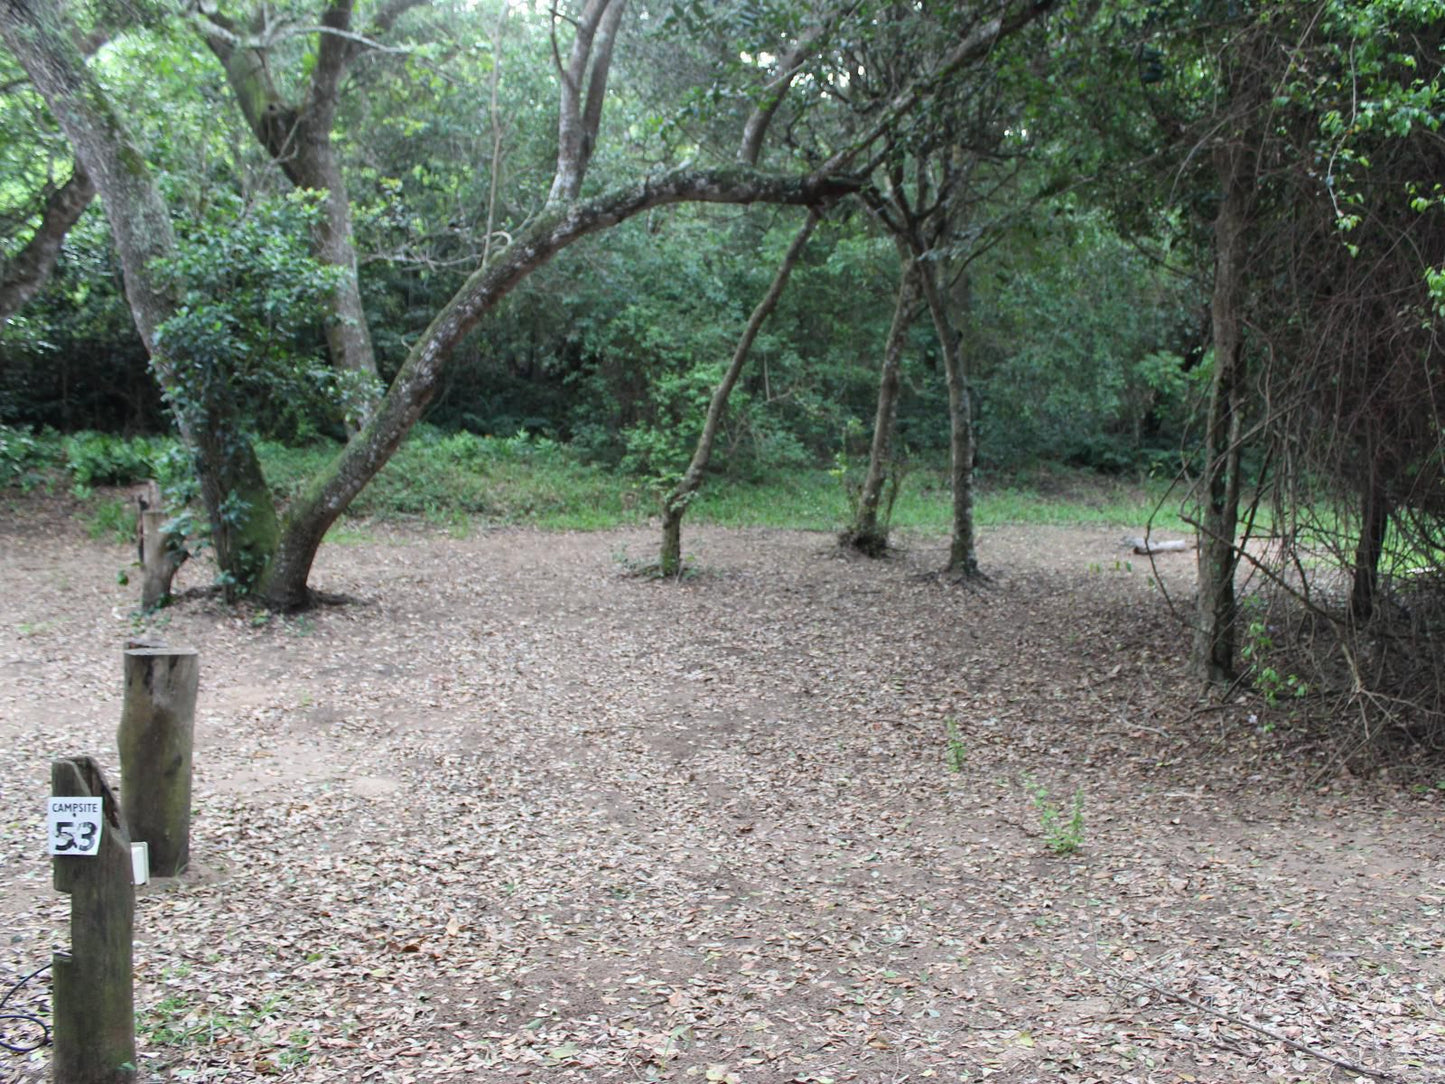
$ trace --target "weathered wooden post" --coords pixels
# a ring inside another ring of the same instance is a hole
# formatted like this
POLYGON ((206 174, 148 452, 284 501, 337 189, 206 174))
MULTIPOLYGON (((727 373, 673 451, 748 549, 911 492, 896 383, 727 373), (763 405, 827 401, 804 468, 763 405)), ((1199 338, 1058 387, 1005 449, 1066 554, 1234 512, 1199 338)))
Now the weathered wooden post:
POLYGON ((140 529, 139 554, 142 571, 142 607, 148 610, 159 606, 169 598, 174 575, 188 557, 182 539, 166 532, 164 528, 167 518, 161 502, 160 488, 156 482, 148 481, 137 496, 140 529))
POLYGON ((195 650, 160 646, 132 646, 124 652, 124 698, 117 739, 121 763, 121 805, 132 839, 148 843, 151 874, 160 877, 176 877, 188 866, 194 723, 199 667, 195 650))
POLYGON ((99 821, 72 814, 52 812, 53 883, 56 890, 71 895, 71 950, 53 954, 53 1035, 52 1080, 57 1084, 126 1084, 136 1079, 132 966, 134 895, 131 849, 120 808, 97 763, 87 756, 52 761, 52 811, 60 798, 100 798, 99 821))

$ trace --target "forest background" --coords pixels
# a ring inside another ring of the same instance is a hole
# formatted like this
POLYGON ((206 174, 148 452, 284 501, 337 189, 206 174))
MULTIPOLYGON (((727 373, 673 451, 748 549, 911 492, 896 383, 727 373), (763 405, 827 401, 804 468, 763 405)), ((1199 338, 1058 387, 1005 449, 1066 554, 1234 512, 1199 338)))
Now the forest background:
POLYGON ((227 591, 285 610, 306 605, 316 547, 408 438, 476 477, 482 463, 543 457, 631 478, 635 514, 662 513, 661 570, 678 572, 680 520, 708 476, 769 482, 823 474, 849 494, 843 539, 867 553, 886 553, 893 496, 930 478, 952 497, 950 579, 975 578, 973 484, 1052 463, 1157 483, 1161 512, 1199 535, 1194 665, 1201 680, 1232 689, 1243 674, 1275 695, 1323 690, 1415 737, 1439 737, 1439 517, 1445 506, 1438 385, 1442 284, 1441 5, 1431 0, 984 2, 588 0, 584 4, 83 2, 55 6, 8 0, 0 10, 0 220, 5 221, 0 369, 0 471, 22 485, 61 453, 81 486, 159 475, 184 515, 171 522, 174 547, 212 546, 227 591), (1264 589, 1238 599, 1240 563, 1264 589))

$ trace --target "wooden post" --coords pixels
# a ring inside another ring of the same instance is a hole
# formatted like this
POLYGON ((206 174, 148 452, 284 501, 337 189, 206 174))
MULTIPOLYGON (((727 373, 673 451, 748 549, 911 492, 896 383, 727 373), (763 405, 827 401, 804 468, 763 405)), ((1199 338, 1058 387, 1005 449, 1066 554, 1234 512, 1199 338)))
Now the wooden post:
POLYGON ((57 1084, 128 1084, 136 1079, 132 963, 134 895, 130 841, 118 805, 97 763, 87 756, 52 761, 52 795, 59 797, 101 797, 103 817, 99 853, 93 856, 53 856, 53 887, 71 896, 71 951, 53 954, 53 1035, 52 1080, 57 1084))
POLYGON ((152 876, 176 877, 188 866, 194 720, 199 670, 198 654, 193 649, 175 649, 162 646, 138 646, 124 651, 124 699, 117 740, 121 763, 121 804, 133 840, 148 843, 152 876))
POLYGON ((170 597, 171 585, 176 572, 188 557, 181 538, 167 533, 164 529, 167 517, 162 507, 159 486, 155 481, 148 481, 137 496, 140 534, 139 556, 142 569, 142 608, 149 610, 161 605, 170 597))

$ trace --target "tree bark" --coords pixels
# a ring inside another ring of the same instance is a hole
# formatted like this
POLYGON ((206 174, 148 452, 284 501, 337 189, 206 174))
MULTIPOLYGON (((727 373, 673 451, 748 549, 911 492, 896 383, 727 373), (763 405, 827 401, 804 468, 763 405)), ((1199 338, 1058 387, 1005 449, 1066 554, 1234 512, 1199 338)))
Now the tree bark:
POLYGON ((794 237, 764 297, 755 308, 736 347, 728 368, 712 395, 702 431, 693 455, 681 479, 664 501, 659 568, 663 576, 675 576, 681 571, 681 526, 686 510, 701 484, 727 402, 747 360, 759 332, 774 310, 801 255, 821 216, 817 209, 810 209, 808 216, 794 237))
POLYGON ((30 241, 4 268, 0 280, 0 324, 5 323, 39 291, 49 279, 60 254, 65 236, 82 215, 95 195, 95 188, 84 168, 77 163, 69 181, 49 194, 41 215, 41 221, 30 241))
POLYGON ((949 560, 944 570, 945 575, 958 580, 970 579, 979 575, 973 509, 973 479, 975 460, 975 442, 967 361, 960 350, 961 334, 952 324, 939 286, 936 261, 922 258, 919 262, 919 277, 944 358, 950 421, 950 475, 952 495, 952 522, 949 560))
POLYGON ((774 77, 763 87, 756 106, 745 122, 737 160, 745 165, 756 166, 761 155, 763 140, 772 121, 794 81, 801 72, 804 62, 831 29, 830 23, 826 22, 805 31, 788 51, 779 59, 774 77))
POLYGON ((131 648, 124 653, 124 701, 116 739, 122 770, 121 803, 131 841, 148 843, 152 876, 177 877, 188 867, 191 806, 193 736, 200 661, 194 649, 131 648))
POLYGON ((1237 607, 1235 577, 1238 561, 1237 544, 1241 441, 1244 404, 1246 357, 1241 315, 1250 211, 1254 196, 1254 163, 1248 142, 1242 135, 1214 150, 1214 164, 1224 192, 1214 225, 1216 264, 1212 301, 1214 368, 1206 422, 1203 488, 1204 503, 1198 551, 1198 589, 1193 664, 1197 676, 1208 685, 1228 685, 1236 676, 1236 631, 1237 607))
POLYGON ((589 0, 576 23, 576 30, 567 65, 559 68, 560 89, 557 166, 548 199, 549 204, 577 199, 596 145, 615 38, 626 0, 589 0))
POLYGON ((894 313, 886 341, 880 373, 879 391, 870 448, 869 463, 857 501, 852 524, 842 537, 844 544, 870 556, 881 556, 888 548, 888 526, 880 522, 879 510, 891 459, 901 375, 901 359, 917 299, 917 272, 913 258, 904 256, 894 313))
POLYGON ((545 212, 463 285, 414 345, 373 419, 290 505, 285 518, 280 545, 258 589, 261 596, 272 608, 291 610, 308 604, 307 577, 322 537, 346 506, 386 462, 438 391, 448 353, 513 287, 569 245, 654 207, 682 202, 745 204, 758 202, 810 206, 824 204, 858 190, 858 179, 838 176, 776 177, 740 166, 707 170, 681 169, 545 212))
POLYGON ((1355 553, 1350 604, 1351 615, 1356 622, 1367 622, 1376 610, 1379 579, 1379 568, 1389 521, 1390 505, 1384 482, 1384 472, 1373 458, 1362 489, 1361 500, 1361 525, 1355 553))

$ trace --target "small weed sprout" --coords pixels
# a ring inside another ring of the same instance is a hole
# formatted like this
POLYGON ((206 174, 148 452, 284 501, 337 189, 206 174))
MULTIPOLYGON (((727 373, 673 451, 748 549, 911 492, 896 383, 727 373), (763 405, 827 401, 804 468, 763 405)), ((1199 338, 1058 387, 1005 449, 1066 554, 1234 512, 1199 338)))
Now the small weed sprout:
POLYGON ((949 769, 956 773, 962 773, 967 762, 968 751, 956 720, 952 717, 948 717, 944 721, 946 748, 946 762, 949 769))
POLYGON ((1076 789, 1067 812, 1050 800, 1049 791, 1030 774, 1024 773, 1020 778, 1021 784, 1030 797, 1031 802, 1038 814, 1046 846, 1055 855, 1064 856, 1076 853, 1081 849, 1084 838, 1084 796, 1082 788, 1076 789))
MULTIPOLYGON (((1308 683, 1294 673, 1283 673, 1271 661, 1275 646, 1263 609, 1263 604, 1256 599, 1249 599, 1244 606, 1250 617, 1240 651, 1241 657, 1250 667, 1252 685, 1270 707, 1276 707, 1282 698, 1304 698, 1309 692, 1308 683)), ((1273 724, 1266 724, 1266 732, 1273 729, 1273 724)))

